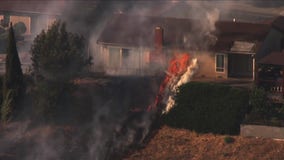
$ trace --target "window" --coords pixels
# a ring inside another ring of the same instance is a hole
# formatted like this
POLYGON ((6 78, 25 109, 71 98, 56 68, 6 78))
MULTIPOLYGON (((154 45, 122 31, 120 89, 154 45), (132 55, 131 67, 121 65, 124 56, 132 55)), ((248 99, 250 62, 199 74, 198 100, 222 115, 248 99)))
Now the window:
POLYGON ((30 34, 30 30, 31 18, 27 16, 10 16, 10 22, 14 23, 12 24, 14 25, 19 22, 20 22, 24 23, 26 28, 26 32, 24 33, 29 34, 30 34))
POLYGON ((127 67, 128 66, 129 58, 129 49, 122 48, 121 50, 122 56, 121 64, 122 63, 121 65, 124 67, 127 67))
POLYGON ((124 58, 128 58, 129 54, 129 49, 122 48, 122 57, 124 58))
POLYGON ((282 51, 284 48, 284 37, 282 37, 281 40, 280 44, 281 43, 280 45, 282 46, 280 46, 282 51))
POLYGON ((224 72, 224 54, 217 54, 216 57, 216 72, 224 72))
POLYGON ((118 68, 120 65, 120 48, 109 48, 109 67, 114 68, 118 68))

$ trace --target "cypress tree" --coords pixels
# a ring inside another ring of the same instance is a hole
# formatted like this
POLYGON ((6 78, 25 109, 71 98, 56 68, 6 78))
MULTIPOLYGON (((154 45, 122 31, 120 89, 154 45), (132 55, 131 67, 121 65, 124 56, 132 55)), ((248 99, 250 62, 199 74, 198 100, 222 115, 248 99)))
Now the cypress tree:
POLYGON ((22 72, 20 60, 18 54, 15 37, 13 28, 11 23, 9 30, 8 43, 6 61, 6 71, 4 76, 3 87, 3 100, 1 112, 2 116, 2 120, 7 120, 11 118, 10 116, 13 115, 16 109, 16 106, 19 101, 20 95, 21 97, 24 90, 24 87, 23 72, 22 72), (9 113, 4 113, 2 112, 6 112, 9 111, 9 113), (9 103, 6 102, 8 101, 9 103))

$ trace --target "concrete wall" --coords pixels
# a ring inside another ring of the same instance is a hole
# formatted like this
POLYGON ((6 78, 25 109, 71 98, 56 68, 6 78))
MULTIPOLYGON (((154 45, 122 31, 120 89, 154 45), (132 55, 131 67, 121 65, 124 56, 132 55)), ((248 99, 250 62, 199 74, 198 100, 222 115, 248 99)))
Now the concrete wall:
POLYGON ((255 125, 241 125, 240 128, 240 135, 243 136, 261 137, 266 138, 284 139, 284 127, 275 127, 271 126, 255 125))

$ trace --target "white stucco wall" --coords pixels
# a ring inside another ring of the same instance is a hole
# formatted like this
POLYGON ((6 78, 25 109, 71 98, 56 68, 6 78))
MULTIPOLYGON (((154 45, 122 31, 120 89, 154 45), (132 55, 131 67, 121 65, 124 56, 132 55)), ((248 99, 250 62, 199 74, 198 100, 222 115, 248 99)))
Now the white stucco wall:
POLYGON ((224 72, 217 72, 216 69, 216 54, 222 54, 224 53, 216 53, 204 51, 199 52, 193 51, 189 53, 192 55, 192 58, 197 58, 198 62, 199 68, 195 75, 195 77, 200 78, 222 78, 226 79, 228 74, 228 58, 227 54, 224 54, 224 68, 224 72))

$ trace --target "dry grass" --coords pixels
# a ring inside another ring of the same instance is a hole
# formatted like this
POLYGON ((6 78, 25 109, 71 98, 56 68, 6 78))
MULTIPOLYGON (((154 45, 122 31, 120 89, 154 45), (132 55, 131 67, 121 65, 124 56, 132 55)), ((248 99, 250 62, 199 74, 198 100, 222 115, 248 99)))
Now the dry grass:
POLYGON ((145 148, 135 151, 124 160, 139 160, 143 159, 152 160, 208 160, 255 160, 284 160, 284 141, 278 141, 271 139, 255 138, 249 137, 231 136, 236 140, 232 143, 227 143, 223 140, 227 135, 199 134, 191 131, 180 129, 175 129, 165 126, 158 131, 158 132, 150 141, 145 148))

